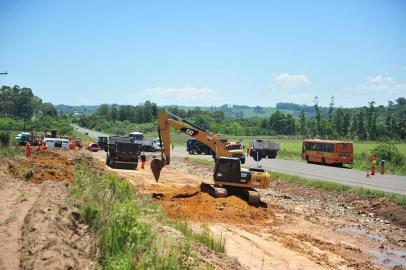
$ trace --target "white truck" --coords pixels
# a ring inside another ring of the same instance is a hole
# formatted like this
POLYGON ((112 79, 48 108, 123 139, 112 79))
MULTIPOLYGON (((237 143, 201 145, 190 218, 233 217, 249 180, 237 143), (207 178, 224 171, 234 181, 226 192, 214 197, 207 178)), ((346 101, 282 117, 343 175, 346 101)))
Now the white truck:
POLYGON ((135 144, 136 143, 140 143, 141 145, 141 151, 148 152, 153 152, 160 151, 162 147, 161 147, 160 143, 159 138, 151 139, 144 139, 144 134, 140 132, 131 132, 130 134, 129 132, 129 137, 133 138, 135 144))

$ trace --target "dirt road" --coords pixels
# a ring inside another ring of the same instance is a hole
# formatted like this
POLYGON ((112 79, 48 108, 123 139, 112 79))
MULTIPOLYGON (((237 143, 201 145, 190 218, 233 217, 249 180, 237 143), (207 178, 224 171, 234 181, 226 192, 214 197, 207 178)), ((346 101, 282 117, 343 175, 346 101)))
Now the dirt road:
MULTIPOLYGON (((363 200, 358 199, 345 193, 330 192, 310 187, 297 186, 293 184, 273 179, 272 188, 261 192, 262 200, 267 204, 266 208, 259 208, 247 205, 242 199, 232 196, 223 201, 208 198, 195 190, 201 181, 211 177, 212 167, 185 162, 182 158, 174 158, 172 164, 163 169, 159 183, 155 182, 149 169, 136 171, 118 170, 114 171, 135 185, 141 192, 153 194, 158 202, 165 208, 169 217, 192 222, 198 226, 208 226, 215 235, 225 238, 227 255, 238 259, 242 266, 248 269, 393 269, 401 269, 406 266, 406 207, 398 207, 386 201, 372 198, 363 200), (388 211, 394 215, 388 216, 388 211)), ((104 161, 104 153, 100 152, 93 155, 104 161)))

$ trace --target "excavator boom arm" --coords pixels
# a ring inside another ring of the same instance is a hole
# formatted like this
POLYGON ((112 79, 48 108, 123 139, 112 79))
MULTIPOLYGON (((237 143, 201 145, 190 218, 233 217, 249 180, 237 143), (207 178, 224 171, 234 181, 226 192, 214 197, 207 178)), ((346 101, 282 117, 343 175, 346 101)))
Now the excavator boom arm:
POLYGON ((170 153, 171 149, 170 140, 170 128, 172 128, 181 131, 190 136, 205 144, 212 149, 216 156, 230 156, 226 148, 226 144, 216 135, 206 130, 175 115, 171 114, 164 110, 159 113, 158 124, 158 132, 161 142, 162 148, 160 161, 154 160, 151 163, 151 168, 154 174, 156 180, 158 180, 161 169, 166 165, 170 165, 170 153))

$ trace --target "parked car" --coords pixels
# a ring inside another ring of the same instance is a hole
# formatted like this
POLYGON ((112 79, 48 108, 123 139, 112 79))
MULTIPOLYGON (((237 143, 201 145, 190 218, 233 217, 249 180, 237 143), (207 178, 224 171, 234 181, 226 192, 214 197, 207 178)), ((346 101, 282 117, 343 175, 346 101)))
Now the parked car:
POLYGON ((103 147, 101 147, 97 144, 96 143, 92 143, 88 145, 87 148, 89 151, 93 152, 97 152, 104 149, 101 148, 103 147))

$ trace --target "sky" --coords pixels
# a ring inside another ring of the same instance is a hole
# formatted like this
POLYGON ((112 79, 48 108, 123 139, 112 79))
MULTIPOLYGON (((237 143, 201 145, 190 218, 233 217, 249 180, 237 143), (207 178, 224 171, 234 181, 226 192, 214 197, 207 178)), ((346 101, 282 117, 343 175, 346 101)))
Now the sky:
POLYGON ((385 0, 329 1, 241 1, 235 0, 207 1, 48 1, 0 0, 0 72, 8 71, 8 75, 0 77, 0 85, 17 85, 30 88, 45 101, 56 104, 87 105, 106 103, 135 104, 150 100, 162 105, 178 105, 203 106, 229 104, 273 106, 278 102, 291 102, 311 105, 317 95, 321 106, 327 106, 333 95, 336 106, 351 107, 366 105, 371 100, 384 105, 390 100, 406 96, 406 1, 385 0))

